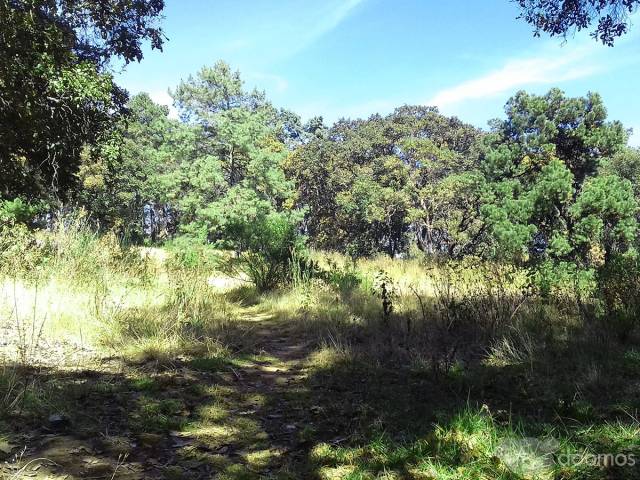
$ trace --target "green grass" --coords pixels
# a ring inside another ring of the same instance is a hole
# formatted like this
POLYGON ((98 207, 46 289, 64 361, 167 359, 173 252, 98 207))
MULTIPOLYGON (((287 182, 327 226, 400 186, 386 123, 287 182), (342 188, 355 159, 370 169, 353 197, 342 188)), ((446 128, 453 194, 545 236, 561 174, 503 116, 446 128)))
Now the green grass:
MULTIPOLYGON (((69 417, 71 436, 133 446, 158 457, 174 451, 176 460, 157 474, 170 479, 216 474, 216 478, 403 479, 527 479, 501 453, 505 446, 522 445, 522 439, 555 439, 557 455, 570 455, 573 463, 554 463, 542 477, 563 479, 638 478, 636 469, 606 465, 591 466, 584 460, 600 454, 638 455, 640 346, 637 331, 631 330, 623 342, 599 326, 582 321, 576 305, 566 298, 544 299, 521 296, 521 272, 470 260, 458 265, 430 264, 421 259, 393 260, 383 257, 353 263, 335 254, 313 253, 325 272, 321 275, 265 294, 245 285, 228 287, 227 281, 211 282, 219 273, 161 250, 130 251, 80 229, 75 242, 56 231, 57 241, 69 248, 69 258, 58 251, 34 275, 4 275, 0 307, 3 317, 15 322, 15 304, 24 332, 40 332, 24 340, 33 347, 23 359, 11 350, 0 373, 1 437, 15 444, 25 429, 41 436, 51 413, 69 417), (98 358, 64 364, 51 352, 36 348, 41 339, 61 348, 69 342, 87 345, 98 358), (385 317, 378 283, 379 271, 386 273, 393 310, 385 317), (97 268, 88 261, 93 254, 97 268)), ((537 452, 525 449, 526 465, 538 465, 537 452)), ((117 462, 116 449, 104 448, 109 461, 117 462)), ((75 466, 65 464, 68 474, 81 477, 75 466)))
POLYGON ((186 423, 180 414, 184 409, 183 403, 177 399, 159 399, 148 396, 141 396, 137 402, 138 404, 131 416, 131 424, 133 429, 145 432, 167 432, 173 430, 180 430, 186 423))
POLYGON ((189 363, 190 367, 196 370, 214 373, 222 370, 226 367, 227 363, 227 359, 223 357, 210 357, 206 358, 196 358, 192 359, 189 363))

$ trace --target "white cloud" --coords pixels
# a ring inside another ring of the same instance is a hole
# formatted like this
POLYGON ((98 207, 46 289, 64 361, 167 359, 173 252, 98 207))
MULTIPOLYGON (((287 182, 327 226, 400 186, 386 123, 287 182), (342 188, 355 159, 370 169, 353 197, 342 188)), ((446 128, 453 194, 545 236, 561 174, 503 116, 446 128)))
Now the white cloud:
POLYGON ((492 97, 506 92, 510 93, 521 87, 533 85, 555 84, 562 82, 590 76, 606 68, 601 58, 596 58, 603 48, 594 44, 574 47, 564 46, 540 55, 510 60, 501 67, 479 77, 442 90, 438 92, 425 103, 441 107, 459 103, 470 100, 492 97))
POLYGON ((157 91, 148 92, 150 97, 156 104, 165 105, 169 107, 169 117, 172 118, 177 119, 179 115, 177 109, 173 105, 173 99, 169 94, 168 90, 157 90, 157 91))
POLYGON ((310 38, 315 39, 336 28, 343 20, 347 18, 352 11, 365 0, 346 0, 337 4, 328 15, 319 22, 316 28, 312 29, 310 33, 310 38))
POLYGON ((159 104, 170 106, 173 105, 173 98, 169 95, 168 91, 155 91, 148 94, 153 101, 159 104))
MULTIPOLYGON (((506 61, 501 67, 471 80, 466 81, 440 91, 426 101, 415 94, 399 98, 376 99, 355 104, 326 104, 322 106, 327 120, 334 121, 341 117, 354 118, 366 118, 374 113, 388 114, 403 103, 434 105, 441 107, 447 107, 471 100, 495 97, 505 93, 512 94, 520 87, 541 84, 555 85, 562 82, 589 76, 604 68, 606 62, 595 61, 593 57, 594 52, 599 52, 600 47, 587 44, 571 47, 561 47, 559 56, 557 46, 542 54, 506 61)), ((302 108, 303 112, 309 108, 302 108)))
POLYGON ((258 72, 249 72, 245 77, 250 80, 255 80, 259 83, 258 88, 262 89, 264 87, 264 83, 270 84, 274 88, 276 92, 281 93, 285 92, 289 86, 287 79, 281 76, 273 74, 258 72))
POLYGON ((296 40, 291 39, 286 42, 287 47, 291 47, 284 56, 287 57, 293 56, 306 48, 341 24, 360 4, 367 0, 339 0, 336 2, 326 3, 326 9, 315 13, 304 21, 299 25, 298 36, 296 40))
POLYGON ((203 58, 223 58, 231 60, 245 72, 253 68, 259 70, 268 71, 279 62, 285 61, 302 52, 335 29, 354 13, 358 7, 368 0, 329 0, 315 1, 285 0, 278 2, 255 2, 249 14, 239 14, 210 36, 216 39, 215 45, 209 45, 207 41, 194 46, 200 53, 203 58))

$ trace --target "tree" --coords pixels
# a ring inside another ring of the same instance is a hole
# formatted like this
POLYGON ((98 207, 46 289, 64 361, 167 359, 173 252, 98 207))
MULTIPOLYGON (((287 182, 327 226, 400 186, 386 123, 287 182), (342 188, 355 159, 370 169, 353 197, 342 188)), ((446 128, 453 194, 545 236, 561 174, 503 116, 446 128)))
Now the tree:
POLYGON ((185 81, 181 81, 173 95, 184 122, 201 125, 205 138, 204 146, 207 152, 220 160, 226 181, 232 186, 238 184, 246 174, 251 154, 250 150, 269 132, 275 134, 277 111, 266 99, 264 93, 256 90, 246 91, 238 71, 233 71, 227 63, 219 61, 212 67, 203 67, 195 77, 191 76, 185 81))
POLYGON ((256 111, 267 103, 264 94, 255 90, 249 92, 245 91, 243 82, 239 71, 232 71, 231 67, 225 61, 218 61, 211 67, 204 66, 195 77, 191 75, 180 83, 172 94, 181 112, 182 118, 187 121, 194 121, 209 129, 215 129, 219 114, 236 109, 241 109, 249 111, 256 111))
POLYGON ((154 103, 146 93, 133 96, 127 105, 128 115, 113 129, 112 134, 97 146, 92 154, 85 152, 78 173, 81 187, 77 197, 103 227, 118 227, 130 236, 139 237, 142 231, 143 209, 145 205, 164 205, 170 201, 170 186, 174 183, 179 166, 186 160, 193 160, 196 156, 197 130, 168 117, 168 108, 154 103))
POLYGON ((80 164, 80 157, 86 146, 98 143, 123 112, 127 94, 116 86, 108 72, 108 61, 113 58, 120 58, 127 62, 142 59, 141 43, 148 39, 154 48, 160 48, 163 36, 155 22, 163 7, 162 0, 57 1, 51 0, 0 0, 0 134, 0 167, 3 172, 0 194, 3 198, 23 196, 29 199, 42 198, 67 198, 76 183, 75 174, 80 164))
POLYGON ((480 137, 478 130, 454 117, 447 117, 439 113, 436 107, 406 106, 397 109, 389 118, 392 138, 398 157, 410 168, 413 193, 413 203, 410 211, 411 229, 415 234, 418 247, 430 254, 438 252, 458 256, 471 249, 480 235, 481 224, 478 220, 479 214, 479 197, 477 193, 481 176, 474 172, 478 166, 478 154, 477 143, 480 137))
POLYGON ((303 141, 303 128, 298 116, 285 110, 277 110, 266 99, 263 92, 245 90, 239 72, 234 72, 225 62, 217 62, 214 66, 201 69, 196 76, 180 83, 173 95, 180 110, 182 119, 190 125, 198 128, 198 154, 194 159, 183 162, 179 170, 179 181, 174 183, 173 196, 182 216, 181 230, 186 234, 237 252, 227 265, 230 272, 239 270, 248 276, 260 290, 269 289, 286 280, 294 253, 303 243, 298 231, 301 212, 292 207, 293 184, 285 176, 283 164, 291 149, 303 141))
POLYGON ((143 211, 157 208, 179 219, 181 233, 202 241, 211 241, 226 247, 241 249, 248 243, 236 237, 244 230, 237 228, 242 218, 248 227, 258 227, 257 219, 274 218, 270 213, 291 212, 292 184, 286 179, 281 166, 290 149, 285 143, 284 123, 293 127, 300 122, 298 118, 276 110, 260 95, 245 92, 241 78, 225 64, 219 62, 215 67, 202 69, 198 76, 182 83, 175 95, 182 112, 182 121, 169 119, 167 107, 155 104, 147 94, 135 95, 127 105, 128 115, 117 126, 112 135, 99 145, 93 155, 85 154, 78 176, 83 186, 79 197, 103 226, 119 226, 137 236, 142 231, 143 211), (257 217, 250 212, 262 212, 257 217))
POLYGON ((612 174, 624 179, 629 180, 633 186, 636 199, 640 201, 640 149, 636 148, 626 147, 619 151, 609 158, 605 159, 601 163, 600 174, 612 174))
POLYGON ((387 123, 381 116, 374 116, 367 120, 341 120, 327 131, 316 127, 310 141, 291 156, 287 163, 287 172, 295 180, 298 187, 297 202, 308 209, 305 225, 308 233, 317 247, 345 251, 355 256, 368 255, 380 250, 392 255, 404 249, 407 229, 406 217, 410 203, 410 193, 408 189, 408 168, 394 154, 393 145, 386 136, 387 123))
POLYGON ((487 139, 481 163, 486 182, 481 209, 488 233, 488 245, 493 256, 533 267, 547 288, 567 272, 574 272, 588 277, 617 255, 632 251, 637 227, 635 216, 637 207, 630 182, 612 174, 598 175, 604 159, 617 154, 626 145, 627 135, 620 122, 606 122, 606 110, 599 96, 591 93, 581 98, 567 98, 560 90, 554 89, 542 97, 519 92, 506 104, 507 120, 493 122, 493 132, 487 139))
POLYGON ((310 140, 293 154, 286 165, 289 175, 296 180, 298 192, 297 202, 308 207, 305 224, 312 241, 317 247, 346 251, 354 255, 366 255, 380 251, 395 255, 405 250, 413 235, 421 249, 429 252, 459 253, 475 234, 459 235, 459 229, 471 231, 477 228, 477 209, 470 208, 464 201, 475 202, 478 197, 466 192, 474 183, 471 177, 442 182, 451 175, 463 174, 476 166, 477 154, 474 145, 480 132, 454 118, 444 117, 433 107, 403 106, 387 117, 375 115, 366 120, 341 120, 327 131, 317 119, 310 126, 310 140), (451 194, 454 187, 465 199, 451 194))
POLYGON ((485 181, 482 175, 476 170, 470 170, 450 174, 432 183, 426 185, 417 191, 417 197, 413 208, 410 213, 413 229, 416 233, 416 240, 420 249, 430 254, 438 253, 457 258, 473 252, 477 249, 483 237, 486 228, 481 215, 482 196, 485 186, 485 181))
POLYGON ((195 158, 183 162, 180 168, 180 181, 174 185, 174 196, 183 217, 183 229, 196 236, 243 249, 245 244, 236 238, 241 229, 236 228, 241 217, 249 225, 256 220, 249 212, 255 212, 258 204, 261 218, 270 216, 263 210, 268 207, 272 213, 286 210, 293 190, 282 169, 282 164, 288 153, 287 132, 294 132, 299 121, 297 116, 275 109, 260 91, 246 91, 240 75, 223 62, 217 62, 214 66, 202 68, 196 76, 180 83, 173 95, 180 110, 182 119, 197 130, 198 153, 195 158), (231 212, 235 212, 231 222, 231 212))
POLYGON ((640 6, 640 0, 516 0, 522 12, 520 17, 533 26, 535 35, 539 36, 542 31, 552 36, 561 36, 565 38, 568 34, 588 28, 595 22, 597 22, 595 29, 591 31, 591 36, 608 46, 612 46, 617 38, 628 32, 629 16, 640 6))

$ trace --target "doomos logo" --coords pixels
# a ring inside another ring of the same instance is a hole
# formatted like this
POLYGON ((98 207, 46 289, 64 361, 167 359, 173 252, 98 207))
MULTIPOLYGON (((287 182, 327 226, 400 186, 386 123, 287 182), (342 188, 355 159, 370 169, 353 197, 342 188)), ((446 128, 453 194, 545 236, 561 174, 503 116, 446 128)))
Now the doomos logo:
POLYGON ((510 470, 517 474, 528 476, 534 475, 539 476, 552 471, 555 464, 554 459, 554 455, 558 450, 560 446, 557 440, 550 438, 542 439, 525 437, 518 439, 503 439, 497 447, 495 454, 510 470))

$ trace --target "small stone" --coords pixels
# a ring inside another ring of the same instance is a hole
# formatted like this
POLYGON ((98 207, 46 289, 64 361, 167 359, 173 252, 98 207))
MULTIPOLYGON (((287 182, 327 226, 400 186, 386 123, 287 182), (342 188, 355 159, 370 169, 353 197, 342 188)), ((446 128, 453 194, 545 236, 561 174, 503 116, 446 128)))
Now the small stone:
POLYGON ((70 422, 69 418, 62 414, 51 414, 48 418, 49 427, 54 430, 63 430, 70 426, 70 422))

